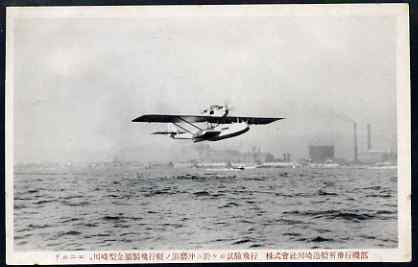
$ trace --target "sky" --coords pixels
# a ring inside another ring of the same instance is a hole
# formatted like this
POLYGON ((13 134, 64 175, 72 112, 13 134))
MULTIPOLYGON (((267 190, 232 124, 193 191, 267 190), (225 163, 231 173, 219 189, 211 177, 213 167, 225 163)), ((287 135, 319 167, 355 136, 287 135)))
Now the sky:
POLYGON ((194 149, 195 143, 173 140, 167 137, 151 135, 152 131, 168 129, 166 125, 133 123, 132 119, 147 113, 176 114, 198 114, 209 105, 229 103, 233 108, 232 115, 250 116, 283 117, 287 119, 264 126, 252 126, 250 131, 238 137, 207 143, 214 149, 236 149, 249 152, 253 146, 279 156, 288 151, 294 159, 308 157, 308 145, 335 145, 336 157, 353 159, 353 121, 357 122, 360 151, 366 151, 366 124, 371 123, 373 150, 387 150, 396 145, 396 20, 388 16, 230 16, 208 17, 203 15, 190 17, 62 18, 16 18, 14 30, 14 137, 16 162, 63 161, 90 161, 111 160, 116 157, 125 160, 150 161, 187 159, 184 155, 185 148, 194 149))

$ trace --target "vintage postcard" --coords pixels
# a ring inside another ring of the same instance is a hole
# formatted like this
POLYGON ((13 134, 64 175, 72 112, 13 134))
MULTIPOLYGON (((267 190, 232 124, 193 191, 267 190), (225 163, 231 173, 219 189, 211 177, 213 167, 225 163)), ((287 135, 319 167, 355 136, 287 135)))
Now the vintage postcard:
POLYGON ((263 5, 78 7, 7 7, 6 96, 6 188, 7 264, 79 264, 140 263, 351 261, 405 262, 411 260, 411 175, 409 53, 409 20, 407 4, 359 4, 355 5, 263 5))

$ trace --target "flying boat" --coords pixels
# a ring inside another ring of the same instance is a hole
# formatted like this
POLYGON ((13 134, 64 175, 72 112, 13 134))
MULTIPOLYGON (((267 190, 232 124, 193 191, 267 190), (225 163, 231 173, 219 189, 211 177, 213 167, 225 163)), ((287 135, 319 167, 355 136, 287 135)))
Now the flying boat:
POLYGON ((184 115, 162 114, 146 114, 132 120, 132 122, 165 123, 175 125, 175 130, 161 131, 154 132, 151 134, 160 135, 167 135, 174 139, 186 139, 194 141, 192 142, 211 141, 217 141, 238 136, 243 134, 250 130, 250 125, 264 125, 277 121, 285 118, 257 117, 233 116, 229 116, 230 108, 226 105, 211 105, 202 111, 200 115, 184 115))

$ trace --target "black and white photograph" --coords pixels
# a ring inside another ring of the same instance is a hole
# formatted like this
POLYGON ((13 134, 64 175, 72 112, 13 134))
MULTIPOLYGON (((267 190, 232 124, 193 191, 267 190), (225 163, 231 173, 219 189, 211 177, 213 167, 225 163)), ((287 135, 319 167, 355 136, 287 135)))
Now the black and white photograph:
POLYGON ((23 264, 286 261, 407 261, 411 260, 410 199, 410 109, 408 4, 362 4, 358 5, 253 5, 197 6, 53 7, 7 7, 6 96, 6 196, 7 264, 23 264))

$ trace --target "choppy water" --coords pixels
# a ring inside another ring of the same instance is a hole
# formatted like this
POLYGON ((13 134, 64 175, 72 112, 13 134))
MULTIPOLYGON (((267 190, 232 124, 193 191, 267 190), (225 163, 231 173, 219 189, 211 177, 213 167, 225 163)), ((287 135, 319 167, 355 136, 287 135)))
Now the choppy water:
POLYGON ((220 172, 197 169, 185 169, 147 170, 118 167, 109 169, 63 172, 16 172, 15 177, 14 205, 15 247, 18 251, 31 250, 163 249, 236 248, 376 248, 397 246, 397 183, 396 170, 374 169, 257 169, 240 171, 220 172))

